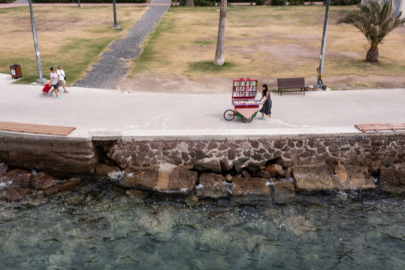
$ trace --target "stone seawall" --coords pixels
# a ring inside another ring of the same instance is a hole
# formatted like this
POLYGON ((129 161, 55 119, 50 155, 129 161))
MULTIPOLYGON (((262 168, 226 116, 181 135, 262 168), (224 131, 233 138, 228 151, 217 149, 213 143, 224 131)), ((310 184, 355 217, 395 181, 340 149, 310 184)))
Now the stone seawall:
POLYGON ((297 191, 350 190, 359 190, 380 188, 385 191, 405 194, 405 133, 375 134, 313 135, 252 137, 243 139, 209 138, 203 140, 184 138, 176 140, 172 137, 156 140, 138 140, 126 137, 97 140, 89 138, 74 138, 8 133, 0 133, 0 163, 5 163, 11 168, 33 169, 48 173, 62 173, 69 175, 109 176, 111 180, 125 188, 215 198, 225 197, 256 196, 276 196, 281 193, 289 196, 297 191))
POLYGON ((405 161, 405 134, 379 135, 345 135, 336 136, 332 135, 318 136, 312 136, 308 135, 275 137, 240 140, 181 140, 149 141, 119 140, 109 151, 109 157, 117 163, 121 168, 159 166, 167 163, 175 165, 195 165, 199 160, 207 158, 223 160, 223 163, 234 164, 244 163, 249 160, 260 163, 277 158, 281 158, 291 166, 323 164, 335 164, 339 161, 355 165, 370 166, 375 162, 382 162, 389 167, 405 161))

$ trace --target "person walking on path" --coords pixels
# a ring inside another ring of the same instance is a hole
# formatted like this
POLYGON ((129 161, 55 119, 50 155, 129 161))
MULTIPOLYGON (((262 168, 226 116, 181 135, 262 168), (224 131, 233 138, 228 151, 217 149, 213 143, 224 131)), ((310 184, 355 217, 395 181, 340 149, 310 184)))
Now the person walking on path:
POLYGON ((62 65, 58 65, 57 68, 57 74, 59 78, 59 86, 62 86, 64 90, 64 93, 68 93, 68 92, 65 87, 66 81, 65 82, 66 78, 65 73, 62 68, 62 65))
POLYGON ((263 119, 265 114, 269 116, 269 118, 271 118, 271 114, 272 102, 269 90, 267 84, 263 84, 263 88, 262 97, 259 102, 260 102, 264 99, 263 103, 261 103, 263 106, 260 111, 262 113, 262 117, 263 119))
POLYGON ((56 72, 54 67, 51 67, 50 70, 51 70, 50 75, 50 80, 51 84, 54 89, 50 92, 50 95, 53 96, 52 93, 55 92, 56 94, 56 98, 60 98, 60 96, 58 96, 58 80, 59 82, 58 76, 56 72))

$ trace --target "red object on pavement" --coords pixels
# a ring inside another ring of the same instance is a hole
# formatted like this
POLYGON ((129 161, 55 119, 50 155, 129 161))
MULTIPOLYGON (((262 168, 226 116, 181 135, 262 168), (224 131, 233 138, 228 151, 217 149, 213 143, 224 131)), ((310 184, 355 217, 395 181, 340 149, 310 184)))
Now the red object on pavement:
POLYGON ((44 95, 48 93, 51 88, 51 87, 47 82, 42 90, 44 95))

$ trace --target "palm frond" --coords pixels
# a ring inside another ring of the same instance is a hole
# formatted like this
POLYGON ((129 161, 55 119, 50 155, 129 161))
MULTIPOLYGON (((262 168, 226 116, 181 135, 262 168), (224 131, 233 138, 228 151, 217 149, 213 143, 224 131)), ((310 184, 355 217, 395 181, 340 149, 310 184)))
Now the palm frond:
POLYGON ((405 18, 401 20, 402 12, 400 12, 394 20, 393 15, 396 8, 393 0, 388 2, 380 3, 376 1, 369 1, 369 6, 364 5, 360 5, 359 10, 352 11, 345 14, 345 16, 337 21, 337 24, 345 23, 350 24, 357 28, 361 32, 362 32, 370 44, 371 48, 376 48, 389 33, 396 28, 405 23, 405 18))

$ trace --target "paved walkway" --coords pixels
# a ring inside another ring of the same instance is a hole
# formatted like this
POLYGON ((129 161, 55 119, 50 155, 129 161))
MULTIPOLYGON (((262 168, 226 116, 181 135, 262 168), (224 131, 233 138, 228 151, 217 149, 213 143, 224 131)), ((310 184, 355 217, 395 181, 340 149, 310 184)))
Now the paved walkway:
POLYGON ((128 92, 72 87, 68 87, 69 94, 61 93, 61 100, 42 95, 42 86, 9 84, 12 80, 10 75, 0 74, 0 111, 0 121, 5 121, 38 124, 72 126, 78 129, 69 136, 141 136, 186 136, 197 135, 202 137, 211 135, 244 136, 256 136, 276 134, 317 134, 340 133, 360 133, 353 124, 376 123, 405 123, 405 89, 342 91, 324 91, 308 92, 305 96, 294 93, 285 93, 282 97, 273 93, 272 118, 264 120, 257 118, 248 124, 242 122, 239 117, 229 122, 223 119, 224 110, 231 109, 231 95, 206 95, 128 92))
MULTIPOLYGON (((141 50, 140 46, 149 33, 154 29, 155 24, 159 22, 161 18, 168 8, 168 6, 151 6, 143 15, 128 31, 125 37, 110 44, 107 51, 103 52, 101 55, 101 59, 91 65, 91 69, 85 77, 75 83, 76 86, 82 87, 106 89, 116 89, 119 83, 128 72, 127 61, 139 57, 141 50)), ((170 3, 170 0, 154 0, 153 3, 170 3)))

